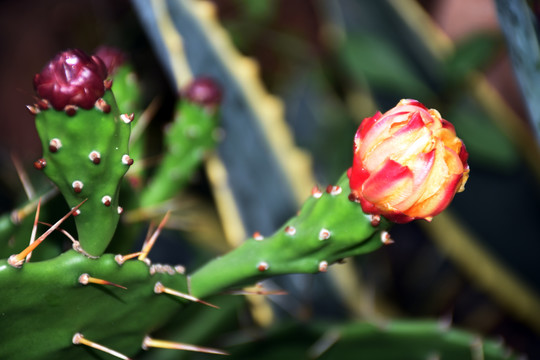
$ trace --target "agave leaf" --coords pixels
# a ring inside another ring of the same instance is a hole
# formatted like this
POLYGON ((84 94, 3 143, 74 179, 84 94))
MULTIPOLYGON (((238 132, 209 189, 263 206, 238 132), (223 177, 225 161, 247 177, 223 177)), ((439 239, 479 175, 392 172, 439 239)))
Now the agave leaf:
POLYGON ((495 1, 501 27, 505 35, 509 48, 513 66, 525 100, 532 126, 535 132, 537 141, 540 141, 540 73, 537 66, 540 62, 540 50, 538 37, 533 16, 528 4, 525 0, 510 1, 497 0, 495 1))

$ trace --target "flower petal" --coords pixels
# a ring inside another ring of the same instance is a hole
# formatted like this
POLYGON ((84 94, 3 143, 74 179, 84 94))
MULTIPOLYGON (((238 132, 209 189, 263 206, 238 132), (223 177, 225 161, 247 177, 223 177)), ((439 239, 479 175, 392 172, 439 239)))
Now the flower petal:
POLYGON ((372 171, 379 167, 388 157, 395 161, 404 165, 408 165, 408 162, 415 158, 417 154, 423 152, 431 145, 432 141, 431 133, 424 125, 420 115, 416 113, 412 116, 411 121, 404 125, 389 138, 373 147, 372 151, 366 154, 364 162, 367 170, 372 171))
POLYGON ((409 168, 389 159, 382 165, 378 171, 373 172, 369 178, 364 183, 362 187, 362 192, 363 198, 372 203, 376 204, 380 204, 379 208, 385 208, 402 201, 411 194, 413 187, 413 175, 409 168))
POLYGON ((432 217, 438 214, 447 207, 453 198, 456 192, 456 188, 461 181, 462 175, 460 174, 456 174, 449 177, 446 183, 441 186, 440 187, 439 191, 423 201, 416 204, 406 212, 410 217, 421 218, 432 217))
POLYGON ((432 170, 435 162, 435 157, 436 151, 434 149, 428 153, 420 153, 410 167, 409 167, 414 175, 413 186, 413 193, 403 201, 393 206, 401 212, 406 212, 409 208, 413 206, 424 193, 426 181, 432 170))

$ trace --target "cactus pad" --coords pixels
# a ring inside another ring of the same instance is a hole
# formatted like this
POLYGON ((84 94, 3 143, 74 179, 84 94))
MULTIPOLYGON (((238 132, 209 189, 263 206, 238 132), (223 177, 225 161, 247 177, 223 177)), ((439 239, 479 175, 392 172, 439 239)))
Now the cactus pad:
POLYGON ((42 170, 59 188, 70 207, 74 207, 85 199, 89 199, 76 215, 76 222, 79 240, 84 251, 93 256, 98 256, 103 253, 114 233, 122 209, 118 201, 118 190, 121 179, 133 162, 128 153, 131 116, 119 113, 109 82, 105 79, 106 71, 102 61, 95 57, 91 58, 78 51, 70 51, 67 56, 63 53, 55 58, 40 74, 36 75, 35 85, 39 95, 44 96, 32 109, 35 114, 36 127, 42 142, 43 158, 35 162, 35 167, 42 170), (53 70, 59 72, 57 85, 50 85, 53 70), (101 91, 98 91, 96 76, 100 78, 101 91), (65 80, 75 84, 70 87, 65 84, 65 80), (85 61, 86 67, 79 65, 85 61), (70 75, 70 71, 80 76, 70 75), (76 71, 70 68, 76 66, 76 71), (83 86, 88 81, 87 87, 83 86))
POLYGON ((107 254, 98 259, 90 259, 71 250, 51 260, 26 264, 20 269, 8 265, 5 259, 0 261, 0 281, 3 286, 0 296, 2 323, 8 325, 0 333, 2 344, 0 348, 0 359, 94 359, 100 352, 72 344, 72 337, 77 333, 115 350, 130 356, 140 351, 144 337, 165 323, 171 314, 184 306, 189 301, 165 294, 156 293, 154 289, 158 282, 177 291, 187 292, 186 277, 170 266, 147 265, 144 261, 129 260, 119 265, 112 254, 107 254), (84 285, 84 277, 80 279, 83 274, 108 280, 124 287, 91 284, 84 285))

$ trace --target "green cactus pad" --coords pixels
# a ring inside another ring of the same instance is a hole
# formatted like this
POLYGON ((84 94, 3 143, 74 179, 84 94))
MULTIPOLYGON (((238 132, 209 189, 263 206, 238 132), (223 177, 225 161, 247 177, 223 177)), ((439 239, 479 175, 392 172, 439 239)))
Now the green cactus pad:
POLYGON ((187 184, 197 167, 202 163, 205 153, 216 146, 217 142, 215 134, 217 127, 217 114, 199 105, 184 100, 178 102, 174 121, 166 131, 164 140, 166 152, 160 165, 149 184, 142 194, 141 204, 143 208, 159 204, 171 198, 187 184))
POLYGON ((364 214, 359 204, 348 199, 350 193, 347 176, 343 175, 336 185, 327 187, 326 191, 314 190, 312 197, 305 202, 298 215, 290 220, 271 236, 265 238, 260 234, 256 234, 235 250, 207 264, 191 276, 191 291, 197 296, 205 296, 215 292, 218 287, 228 287, 236 285, 242 285, 272 276, 293 273, 314 273, 326 271, 329 265, 344 258, 374 251, 389 240, 386 230, 389 226, 389 222, 381 218, 373 222, 372 216, 364 214))
POLYGON ((140 103, 142 96, 140 85, 138 84, 135 72, 132 66, 128 64, 124 64, 117 69, 112 75, 113 84, 111 89, 114 93, 117 104, 121 112, 130 114, 136 112, 138 112, 141 107, 140 103))
MULTIPOLYGON (((129 356, 133 355, 140 351, 144 337, 164 324, 174 312, 186 305, 187 301, 164 293, 156 294, 153 289, 157 282, 181 292, 187 293, 186 277, 168 266, 150 267, 142 261, 128 260, 120 266, 111 254, 107 254, 98 259, 90 259, 71 250, 51 260, 25 264, 20 269, 9 266, 5 260, 0 260, 0 281, 2 288, 0 295, 0 317, 3 327, 0 331, 0 358, 13 360, 42 359, 83 359, 110 358, 105 354, 82 345, 74 345, 71 340, 75 333, 81 333, 87 338, 129 356), (93 277, 107 280, 123 286, 127 289, 95 284, 81 285, 78 278, 85 273, 93 277)), ((192 306, 204 306, 199 303, 192 306)))
POLYGON ((118 199, 118 191, 120 182, 132 162, 128 154, 128 146, 130 131, 129 119, 124 115, 120 115, 112 92, 108 89, 102 97, 110 111, 105 111, 95 108, 88 110, 78 108, 73 116, 69 116, 63 111, 57 111, 51 108, 36 113, 36 125, 43 147, 43 157, 45 164, 42 168, 46 175, 57 185, 70 207, 74 207, 84 200, 88 199, 80 209, 80 214, 75 218, 79 240, 83 249, 92 256, 98 256, 102 254, 109 243, 117 225, 121 211, 118 199))

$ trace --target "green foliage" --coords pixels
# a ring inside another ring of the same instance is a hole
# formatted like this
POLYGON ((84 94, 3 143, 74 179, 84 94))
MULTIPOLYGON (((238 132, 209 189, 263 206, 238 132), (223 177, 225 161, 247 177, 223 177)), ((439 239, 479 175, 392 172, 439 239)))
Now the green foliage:
POLYGON ((471 73, 480 71, 487 67, 494 59, 494 55, 500 50, 502 43, 499 35, 492 33, 478 33, 456 44, 456 48, 452 54, 444 60, 445 86, 452 87, 462 87, 470 77, 471 73))
POLYGON ((432 92, 419 77, 414 69, 405 57, 383 39, 372 36, 367 36, 359 34, 352 34, 343 44, 339 54, 343 64, 347 67, 348 73, 354 77, 355 81, 364 86, 372 87, 376 90, 389 92, 397 94, 406 93, 411 98, 424 100, 433 96, 432 92))

